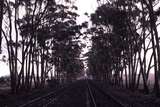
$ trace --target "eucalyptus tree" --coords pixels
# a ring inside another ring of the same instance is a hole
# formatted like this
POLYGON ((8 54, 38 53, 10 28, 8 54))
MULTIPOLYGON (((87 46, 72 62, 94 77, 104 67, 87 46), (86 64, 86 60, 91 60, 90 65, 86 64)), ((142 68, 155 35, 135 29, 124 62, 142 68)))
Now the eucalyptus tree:
POLYGON ((137 19, 136 21, 137 14, 139 14, 139 11, 136 10, 136 6, 135 5, 131 5, 132 1, 112 1, 114 2, 104 4, 99 7, 96 12, 96 13, 92 19, 96 19, 92 21, 99 26, 102 26, 105 32, 110 32, 113 33, 111 37, 110 36, 110 41, 109 41, 112 46, 111 46, 113 58, 112 59, 113 63, 111 64, 114 65, 115 73, 116 78, 119 78, 119 72, 121 75, 121 79, 123 79, 123 70, 127 68, 128 68, 128 72, 125 72, 126 76, 126 86, 132 88, 134 88, 135 84, 137 71, 138 65, 138 61, 136 60, 139 52, 142 46, 141 44, 142 44, 141 36, 137 33, 136 24, 137 19), (124 7, 124 5, 125 3, 128 7, 124 7), (130 7, 130 5, 134 7, 135 8, 130 7), (128 5, 126 4, 129 4, 130 3, 129 7, 128 5), (129 8, 128 9, 128 10, 125 9, 129 8))
MULTIPOLYGON (((4 12, 5 8, 4 10, 4 0, 1 0, 0 3, 0 47, 1 47, 2 41, 2 25, 4 12)), ((1 48, 0 49, 1 52, 1 48)))
MULTIPOLYGON (((47 75, 47 74, 50 70, 51 66, 55 65, 55 71, 57 75, 57 79, 61 79, 60 78, 61 73, 63 73, 61 66, 62 60, 63 62, 62 57, 64 54, 68 55, 70 54, 66 52, 70 52, 69 50, 67 51, 63 51, 63 49, 68 48, 74 39, 78 39, 78 33, 80 33, 81 26, 76 24, 76 18, 78 15, 74 12, 70 11, 70 7, 72 10, 77 9, 75 6, 67 6, 60 4, 55 4, 57 3, 53 1, 49 1, 46 3, 46 9, 44 9, 45 13, 41 13, 41 12, 35 15, 33 15, 35 19, 34 18, 34 23, 30 23, 34 25, 35 29, 31 29, 31 35, 33 31, 35 36, 31 36, 32 40, 33 38, 33 43, 29 47, 33 47, 29 55, 35 56, 32 59, 40 59, 36 62, 35 62, 37 67, 36 66, 37 74, 37 79, 39 82, 39 72, 40 74, 40 78, 41 78, 40 82, 42 87, 44 86, 47 75), (39 63, 37 63, 37 62, 41 62, 39 63), (43 16, 40 15, 42 14, 43 16), (35 51, 35 55, 34 54, 35 51)), ((30 27, 29 25, 23 24, 21 28, 22 28, 22 34, 23 32, 25 33, 27 29, 22 27, 30 27)), ((33 62, 32 66, 33 74, 34 72, 34 64, 33 62)), ((75 48, 73 45, 70 49, 75 48)), ((28 56, 30 61, 31 56, 28 56)), ((73 57, 75 56, 71 56, 69 57, 73 57)), ((78 49, 77 52, 79 52, 78 49)), ((30 70, 30 68, 27 69, 30 70)))
POLYGON ((141 3, 146 6, 146 11, 148 11, 148 16, 149 18, 148 22, 149 20, 150 28, 149 27, 151 35, 152 47, 153 51, 154 63, 154 72, 155 78, 154 76, 155 80, 154 89, 157 96, 159 96, 160 95, 159 88, 159 80, 158 80, 160 76, 159 77, 160 67, 160 54, 159 37, 157 28, 157 24, 156 23, 158 22, 157 17, 157 13, 156 15, 157 11, 153 8, 155 8, 155 5, 156 7, 158 3, 159 5, 159 0, 142 0, 141 3))
POLYGON ((73 65, 77 65, 79 69, 82 69, 80 62, 78 58, 80 54, 80 47, 78 39, 81 33, 80 30, 83 26, 76 23, 76 17, 79 15, 75 12, 77 9, 77 7, 71 4, 69 5, 58 4, 53 0, 15 0, 14 2, 10 2, 6 1, 7 8, 7 12, 6 16, 5 21, 8 22, 4 27, 8 29, 3 29, 3 35, 5 38, 7 45, 10 72, 12 92, 16 93, 20 90, 24 90, 29 91, 33 86, 37 88, 45 86, 45 82, 48 77, 48 73, 53 71, 53 65, 56 69, 62 70, 63 59, 70 59, 68 64, 72 65, 70 71, 72 70, 76 72, 78 69, 76 68, 73 69, 73 65), (24 11, 24 14, 21 13, 20 9, 24 11), (60 49, 63 48, 64 50, 60 49))
POLYGON ((15 14, 13 15, 15 15, 14 20, 17 20, 17 14, 18 16, 17 11, 18 7, 17 3, 18 1, 16 0, 15 2, 15 6, 13 2, 11 2, 5 1, 6 7, 7 13, 6 11, 7 18, 5 18, 6 23, 4 24, 6 25, 4 25, 6 29, 3 29, 3 26, 1 30, 2 30, 4 38, 5 38, 7 45, 8 54, 9 62, 9 66, 11 81, 11 86, 12 92, 16 93, 16 87, 17 81, 16 83, 18 73, 17 70, 18 72, 17 67, 18 69, 17 65, 18 61, 17 53, 19 45, 18 44, 18 35, 16 21, 12 22, 12 16, 14 11, 15 14), (15 37, 12 36, 13 30, 13 25, 15 28, 15 36, 16 34, 15 39, 17 40, 12 39, 15 37), (13 11, 12 10, 13 8, 13 11))
POLYGON ((80 56, 81 48, 76 42, 73 42, 73 44, 71 40, 70 43, 62 48, 60 49, 63 49, 61 53, 62 53, 60 57, 61 61, 60 60, 61 70, 62 71, 64 78, 65 76, 66 80, 71 80, 76 78, 77 74, 81 73, 83 70, 83 63, 79 57, 80 56))
MULTIPOLYGON (((95 14, 92 15, 91 19, 94 25, 95 23, 96 27, 95 33, 97 33, 97 39, 99 36, 99 40, 101 38, 103 39, 101 41, 105 40, 107 42, 103 42, 102 45, 107 46, 109 47, 110 51, 106 52, 102 47, 98 49, 102 49, 107 56, 109 54, 111 64, 110 68, 111 67, 113 71, 111 74, 114 74, 115 81, 119 82, 122 78, 123 74, 123 68, 127 65, 122 65, 122 60, 123 62, 127 59, 124 58, 126 57, 129 50, 128 50, 129 48, 127 44, 128 43, 128 39, 127 35, 131 34, 130 33, 127 28, 126 21, 127 20, 126 18, 127 16, 125 11, 122 11, 115 8, 111 6, 107 5, 103 5, 97 9, 95 13, 95 14), (120 77, 121 74, 121 78, 120 77)), ((106 63, 108 62, 107 60, 106 63)), ((99 45, 98 43, 97 45, 99 45)), ((105 58, 101 58, 103 59, 105 58)), ((104 62, 105 64, 105 61, 104 62)))
MULTIPOLYGON (((157 28, 158 24, 159 9, 156 10, 157 7, 159 3, 159 0, 129 0, 131 1, 123 0, 116 0, 110 1, 106 0, 105 2, 98 0, 100 7, 104 6, 105 7, 110 6, 114 7, 114 8, 122 11, 125 12, 126 16, 125 25, 127 27, 127 31, 129 31, 129 34, 126 40, 129 42, 127 42, 128 48, 126 52, 124 51, 126 53, 126 57, 124 61, 125 65, 128 70, 124 69, 126 71, 125 75, 126 79, 126 86, 128 87, 132 86, 133 89, 138 88, 140 83, 141 78, 142 76, 143 85, 146 93, 150 92, 149 91, 148 86, 148 81, 149 75, 151 70, 154 70, 155 80, 154 86, 155 92, 158 97, 159 93, 159 85, 158 81, 159 75, 158 77, 159 67, 159 48, 158 33, 157 28)), ((108 17, 108 14, 104 8, 101 10, 107 13, 105 15, 104 17, 108 17)))
POLYGON ((92 75, 97 79, 103 80, 107 80, 106 79, 111 82, 112 70, 112 55, 111 57, 112 52, 110 51, 112 51, 110 46, 109 45, 108 37, 104 37, 108 35, 107 34, 105 35, 92 37, 92 47, 89 53, 88 64, 88 66, 92 75))
MULTIPOLYGON (((143 46, 143 50, 139 52, 139 57, 140 69, 138 77, 142 74, 144 87, 147 93, 147 82, 149 75, 150 69, 153 67, 154 67, 154 71, 155 79, 154 87, 157 97, 159 94, 159 85, 158 81, 159 63, 159 47, 158 34, 157 27, 156 23, 158 22, 157 17, 158 19, 157 15, 158 11, 154 8, 159 4, 159 0, 145 0, 139 1, 133 0, 131 5, 135 4, 136 6, 136 3, 140 3, 141 4, 141 8, 137 6, 135 7, 137 8, 136 10, 140 12, 137 15, 137 19, 140 19, 138 20, 137 21, 137 26, 136 24, 137 28, 139 23, 140 28, 142 33, 139 35, 142 37, 143 43, 142 41, 143 46), (149 47, 151 47, 151 50, 153 52, 150 56, 150 59, 148 58, 147 51, 148 53, 150 49, 149 47), (146 42, 148 38, 148 36, 150 36, 149 43, 146 42), (148 59, 151 61, 147 62, 145 61, 148 59), (153 62, 154 63, 152 67, 151 63, 153 62), (152 46, 152 48, 150 45, 151 42, 152 46), (142 57, 143 56, 145 57, 142 57), (150 64, 147 64, 148 63, 150 64)), ((129 3, 128 5, 130 5, 129 3)), ((133 6, 132 8, 134 8, 133 6)), ((139 81, 139 78, 138 79, 139 81)))
MULTIPOLYGON (((143 20, 141 16, 141 11, 137 5, 137 3, 140 1, 131 0, 133 1, 127 1, 123 0, 121 1, 117 0, 119 1, 115 1, 115 6, 124 11, 127 13, 127 17, 126 24, 130 32, 130 34, 128 37, 130 42, 131 41, 128 45, 129 45, 129 54, 128 58, 129 64, 128 63, 129 81, 129 85, 134 88, 136 88, 136 86, 138 86, 140 78, 140 75, 142 75, 143 82, 144 88, 146 92, 147 93, 148 93, 147 78, 147 74, 146 76, 147 71, 146 67, 147 67, 146 59, 147 51, 148 50, 146 46, 145 39, 146 39, 145 32, 146 32, 145 27, 147 27, 148 26, 143 26, 141 20, 143 20), (139 67, 139 72, 137 84, 136 82, 137 75, 138 71, 137 72, 138 68, 139 67), (144 32, 143 33, 139 33, 142 28, 144 32), (143 55, 145 57, 142 57, 142 53, 143 55), (138 67, 138 62, 140 65, 138 67), (142 51, 142 47, 143 45, 143 49, 142 51), (140 26, 142 25, 143 27, 140 26), (143 53, 144 51, 144 55, 143 53), (137 59, 139 60, 136 60, 137 59)), ((145 14, 142 13, 144 16, 145 14)), ((149 59, 152 60, 152 59, 153 58, 149 59)), ((150 66, 151 65, 147 66, 150 67, 150 66)))

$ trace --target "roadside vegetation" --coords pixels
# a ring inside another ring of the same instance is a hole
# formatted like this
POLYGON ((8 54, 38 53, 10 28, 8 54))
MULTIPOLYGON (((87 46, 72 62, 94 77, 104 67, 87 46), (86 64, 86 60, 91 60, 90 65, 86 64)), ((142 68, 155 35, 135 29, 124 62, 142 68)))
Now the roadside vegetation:
POLYGON ((124 87, 133 91, 139 90, 141 84, 143 87, 143 91, 147 94, 151 92, 155 93, 156 96, 160 96, 159 82, 160 76, 160 59, 159 36, 158 28, 159 24, 159 15, 160 11, 158 7, 160 0, 98 0, 99 7, 97 9, 95 13, 91 15, 91 19, 93 26, 88 31, 88 33, 93 35, 92 40, 92 47, 86 55, 88 55, 88 61, 89 73, 95 78, 101 80, 106 80, 111 83, 115 85, 124 87), (154 73, 153 88, 149 87, 150 83, 149 77, 154 73))
POLYGON ((2 39, 6 44, 7 52, 6 56, 8 59, 7 61, 9 66, 10 76, 10 85, 12 93, 17 93, 20 91, 28 91, 34 88, 41 88, 45 87, 46 80, 54 77, 56 80, 60 81, 61 78, 68 80, 72 78, 76 78, 76 75, 80 73, 83 69, 83 63, 80 59, 79 56, 81 52, 81 43, 78 41, 81 35, 81 29, 86 26, 83 24, 79 26, 76 22, 78 15, 76 12, 77 11, 77 7, 69 1, 59 2, 54 1, 56 0, 12 0, 14 1, 6 0, 2 0, 0 4, 1 10, 0 18, 3 23, 1 26, 1 35, 2 39))
POLYGON ((51 82, 50 86, 53 86, 57 84, 75 79, 86 70, 88 75, 90 75, 96 80, 106 81, 111 84, 128 89, 134 92, 142 88, 145 94, 154 93, 156 97, 160 97, 160 87, 159 83, 160 77, 160 55, 159 32, 160 0, 96 0, 99 6, 94 13, 90 15, 85 13, 90 18, 90 22, 85 22, 81 24, 77 24, 78 12, 77 14, 78 9, 71 0, 58 0, 60 1, 52 0, 0 0, 0 53, 3 53, 3 43, 7 51, 3 61, 8 64, 10 75, 6 78, 0 78, 0 85, 7 84, 10 88, 12 94, 25 93, 29 92, 33 89, 44 89, 47 81, 51 82), (90 41, 92 45, 88 53, 82 56, 82 49, 88 45, 81 42, 82 38, 90 39, 88 35, 92 36, 90 41), (153 74, 153 85, 151 84, 149 79, 153 74), (85 65, 83 57, 87 57, 87 65, 85 65))

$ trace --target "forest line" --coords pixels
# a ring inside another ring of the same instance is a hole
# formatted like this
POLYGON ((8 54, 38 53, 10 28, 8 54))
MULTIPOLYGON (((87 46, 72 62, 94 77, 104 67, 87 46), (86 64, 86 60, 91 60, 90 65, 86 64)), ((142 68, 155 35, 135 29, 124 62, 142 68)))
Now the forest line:
POLYGON ((160 0, 104 0, 96 0, 99 6, 93 14, 89 15, 86 13, 92 23, 91 27, 87 27, 89 22, 85 22, 81 24, 76 23, 78 15, 77 11, 78 9, 70 0, 66 0, 59 4, 54 0, 16 0, 12 1, 6 0, 1 0, 0 7, 0 45, 2 40, 5 40, 8 53, 7 60, 9 64, 10 76, 10 81, 12 92, 16 93, 20 91, 27 91, 33 88, 44 88, 47 79, 53 78, 53 72, 55 72, 55 78, 60 82, 62 78, 66 80, 75 79, 79 73, 84 72, 84 62, 79 58, 85 45, 80 42, 80 39, 88 35, 92 35, 91 42, 92 42, 92 46, 88 53, 84 55, 88 57, 87 62, 88 69, 87 70, 88 74, 93 76, 93 79, 105 80, 113 84, 127 88, 133 91, 138 90, 143 81, 143 89, 146 94, 154 92, 156 96, 160 95, 159 83, 160 75, 160 57, 159 34, 158 28, 159 24, 159 18, 160 12, 159 5, 160 0), (149 81, 149 77, 152 71, 154 71, 154 85, 153 90, 150 90, 149 81), (22 9, 24 13, 23 17, 20 16, 22 9), (55 69, 53 70, 53 65, 55 69))

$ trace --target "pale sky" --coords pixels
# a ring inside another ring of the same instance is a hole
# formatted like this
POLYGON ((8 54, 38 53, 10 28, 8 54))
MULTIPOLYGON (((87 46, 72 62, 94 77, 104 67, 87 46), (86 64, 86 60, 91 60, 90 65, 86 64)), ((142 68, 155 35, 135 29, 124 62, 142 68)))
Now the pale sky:
MULTIPOLYGON (((78 8, 78 15, 79 13, 80 17, 78 17, 77 21, 79 24, 85 21, 87 21, 90 19, 83 14, 87 12, 89 14, 93 13, 96 9, 98 5, 97 2, 97 0, 76 0, 75 4, 78 8)), ((1 60, 3 55, 0 55, 0 77, 2 76, 9 75, 9 69, 6 63, 5 63, 1 60)), ((82 42, 88 44, 90 42, 87 38, 87 40, 82 40, 82 42)), ((83 49, 83 50, 87 52, 89 50, 87 48, 83 49)), ((3 50, 6 51, 6 49, 3 50)), ((4 44, 3 47, 4 49, 4 44)), ((7 52, 2 52, 5 53, 7 52)), ((158 7, 160 7, 159 5, 158 7)), ((159 27, 158 29, 160 29, 159 27)))
MULTIPOLYGON (((97 6, 97 4, 96 0, 76 0, 75 4, 78 8, 78 15, 79 13, 80 17, 78 17, 77 21, 79 24, 85 21, 87 21, 90 19, 88 18, 83 14, 87 12, 88 14, 92 13, 96 10, 97 6)), ((2 76, 9 75, 9 68, 6 63, 5 63, 1 60, 3 55, 4 54, 1 55, 0 56, 0 78, 2 76)), ((83 41, 83 43, 87 41, 88 42, 90 41, 87 40, 85 41, 83 41)), ((7 52, 2 52, 5 54, 7 52)), ((6 49, 3 50, 6 51, 6 49)), ((86 51, 88 50, 86 49, 85 49, 86 51)))
POLYGON ((89 19, 84 15, 85 12, 86 14, 86 12, 90 14, 91 13, 92 13, 96 10, 97 6, 97 1, 95 0, 77 0, 76 3, 75 3, 78 8, 78 12, 80 16, 78 19, 79 23, 83 22, 84 21, 89 19))

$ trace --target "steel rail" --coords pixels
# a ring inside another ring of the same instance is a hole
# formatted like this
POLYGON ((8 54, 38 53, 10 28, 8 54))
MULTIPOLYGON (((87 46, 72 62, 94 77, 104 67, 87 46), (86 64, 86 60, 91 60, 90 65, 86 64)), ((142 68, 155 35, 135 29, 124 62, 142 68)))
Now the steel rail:
MULTIPOLYGON (((45 95, 41 96, 29 101, 26 103, 19 106, 17 107, 26 107, 34 105, 34 104, 39 102, 42 103, 41 101, 45 101, 44 100, 52 102, 50 101, 52 101, 58 97, 58 94, 56 97, 55 93, 56 94, 63 92, 66 88, 67 87, 63 87, 59 89, 49 93, 45 95), (53 99, 51 100, 45 100, 47 99, 53 99)), ((43 104, 45 105, 47 104, 43 104)), ((44 107, 46 106, 42 106, 44 107)))
MULTIPOLYGON (((94 88, 99 92, 103 94, 105 96, 110 98, 111 100, 112 98, 112 102, 113 100, 116 104, 121 105, 118 107, 128 107, 128 105, 122 103, 122 102, 112 95, 99 88, 98 86, 91 82, 90 83, 92 86, 94 88)), ((89 84, 89 83, 88 82, 88 84, 89 84)), ((130 106, 129 105, 129 107, 130 107, 130 106)))
POLYGON ((97 107, 96 101, 94 97, 93 93, 90 86, 88 82, 88 79, 87 81, 87 86, 89 94, 91 98, 92 102, 94 106, 95 107, 97 107))
POLYGON ((47 107, 48 105, 53 103, 57 101, 60 97, 64 95, 65 92, 67 92, 67 90, 63 90, 65 91, 60 92, 60 94, 56 96, 55 96, 52 98, 45 104, 44 105, 43 107, 47 107))

